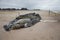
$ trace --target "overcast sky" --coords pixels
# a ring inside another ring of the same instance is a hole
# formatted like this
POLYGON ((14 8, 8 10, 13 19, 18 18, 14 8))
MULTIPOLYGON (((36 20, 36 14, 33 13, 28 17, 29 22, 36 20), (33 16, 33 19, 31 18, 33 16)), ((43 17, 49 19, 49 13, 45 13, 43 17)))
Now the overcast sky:
POLYGON ((45 9, 56 10, 60 10, 60 0, 0 0, 0 8, 19 8, 26 7, 24 8, 35 9, 33 8, 38 9, 45 9))

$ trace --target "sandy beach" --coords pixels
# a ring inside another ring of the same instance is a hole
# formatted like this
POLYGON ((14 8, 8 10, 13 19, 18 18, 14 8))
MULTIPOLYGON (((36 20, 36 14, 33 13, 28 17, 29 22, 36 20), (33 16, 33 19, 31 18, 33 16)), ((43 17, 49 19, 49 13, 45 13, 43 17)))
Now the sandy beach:
POLYGON ((39 11, 35 12, 37 11, 32 11, 33 12, 39 13, 41 16, 43 21, 44 20, 49 20, 47 19, 52 20, 58 20, 58 22, 42 22, 42 21, 28 28, 23 28, 16 30, 12 30, 8 32, 4 30, 3 25, 7 24, 8 23, 12 20, 16 18, 15 17, 19 16, 18 15, 27 13, 32 12, 30 11, 11 11, 13 12, 9 11, 3 11, 5 12, 1 11, 0 12, 0 40, 60 40, 60 20, 59 22, 60 18, 59 20, 60 16, 54 16, 56 15, 51 13, 53 12, 50 13, 53 15, 49 15, 48 12, 49 11, 39 11), (20 13, 21 14, 19 14, 19 13, 20 13), (46 13, 46 14, 45 15, 45 13, 46 13))

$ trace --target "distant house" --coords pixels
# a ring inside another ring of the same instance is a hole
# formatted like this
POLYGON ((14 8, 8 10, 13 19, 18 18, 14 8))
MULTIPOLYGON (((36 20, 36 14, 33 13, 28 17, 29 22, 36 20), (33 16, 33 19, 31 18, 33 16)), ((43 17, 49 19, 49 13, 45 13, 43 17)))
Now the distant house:
POLYGON ((29 10, 26 8, 21 8, 21 10, 29 10))

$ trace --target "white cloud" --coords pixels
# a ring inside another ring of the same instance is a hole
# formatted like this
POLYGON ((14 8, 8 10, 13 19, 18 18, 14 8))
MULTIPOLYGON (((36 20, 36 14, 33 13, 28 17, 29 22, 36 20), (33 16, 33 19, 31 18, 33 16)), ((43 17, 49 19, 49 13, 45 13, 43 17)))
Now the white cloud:
POLYGON ((25 7, 33 9, 32 8, 46 9, 55 10, 60 10, 60 0, 0 0, 0 8, 9 8, 7 7, 13 8, 11 7, 18 8, 25 7))

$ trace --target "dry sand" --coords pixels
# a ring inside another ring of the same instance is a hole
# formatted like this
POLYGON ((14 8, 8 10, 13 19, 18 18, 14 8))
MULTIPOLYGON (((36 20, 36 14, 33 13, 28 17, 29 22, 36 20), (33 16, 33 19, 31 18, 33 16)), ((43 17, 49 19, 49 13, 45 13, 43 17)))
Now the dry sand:
MULTIPOLYGON (((18 30, 11 30, 11 31, 7 32, 4 30, 3 25, 7 24, 9 21, 13 20, 16 16, 20 15, 22 13, 24 14, 24 13, 28 13, 31 12, 30 10, 29 12, 26 11, 12 11, 12 12, 11 11, 0 11, 0 40, 60 40, 60 22, 39 22, 39 23, 37 23, 36 25, 34 25, 32 27, 29 27, 29 28, 18 29, 18 30), (18 12, 20 13, 19 15, 18 12)), ((58 19, 59 20, 59 16, 55 16, 55 14, 53 14, 53 16, 52 16, 51 15, 49 16, 48 12, 45 11, 45 12, 44 11, 41 11, 42 12, 38 11, 38 13, 41 15, 43 14, 43 16, 41 16, 42 17, 42 20, 47 20, 47 19, 50 19, 50 20, 55 20, 55 19, 58 19), (41 14, 40 13, 41 13, 41 14), (44 13, 44 14, 43 13, 44 13), (46 14, 45 14, 46 13, 46 14)), ((37 13, 36 11, 32 11, 37 13)))

